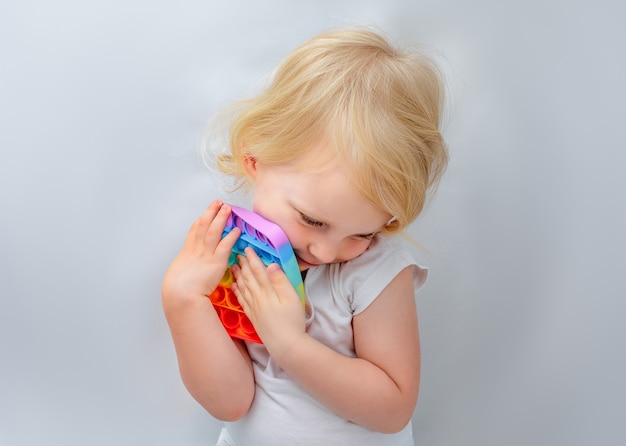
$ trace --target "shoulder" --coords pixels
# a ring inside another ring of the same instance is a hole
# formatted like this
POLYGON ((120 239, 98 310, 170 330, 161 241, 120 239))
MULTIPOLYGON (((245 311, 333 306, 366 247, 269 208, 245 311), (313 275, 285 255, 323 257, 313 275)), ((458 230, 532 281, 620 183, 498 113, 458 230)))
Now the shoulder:
POLYGON ((403 269, 411 267, 413 278, 414 291, 420 290, 426 280, 428 269, 418 264, 406 246, 407 241, 397 236, 379 236, 373 241, 368 250, 358 257, 350 261, 336 266, 336 270, 333 276, 344 293, 349 296, 354 314, 357 314, 364 310, 403 269))

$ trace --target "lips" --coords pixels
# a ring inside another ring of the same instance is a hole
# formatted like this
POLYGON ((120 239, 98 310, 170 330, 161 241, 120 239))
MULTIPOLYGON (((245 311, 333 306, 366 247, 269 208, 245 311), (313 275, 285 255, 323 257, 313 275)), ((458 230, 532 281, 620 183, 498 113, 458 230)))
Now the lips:
POLYGON ((300 267, 306 269, 318 266, 319 264, 307 262, 307 261, 296 255, 298 263, 300 267))

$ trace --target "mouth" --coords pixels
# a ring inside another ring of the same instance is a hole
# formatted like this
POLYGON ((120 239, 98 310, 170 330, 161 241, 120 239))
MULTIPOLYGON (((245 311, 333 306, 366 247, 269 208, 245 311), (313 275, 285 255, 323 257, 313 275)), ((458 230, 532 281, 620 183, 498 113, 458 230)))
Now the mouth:
POLYGON ((297 254, 296 257, 300 270, 303 271, 310 268, 318 266, 319 264, 310 263, 304 260, 300 257, 297 254))

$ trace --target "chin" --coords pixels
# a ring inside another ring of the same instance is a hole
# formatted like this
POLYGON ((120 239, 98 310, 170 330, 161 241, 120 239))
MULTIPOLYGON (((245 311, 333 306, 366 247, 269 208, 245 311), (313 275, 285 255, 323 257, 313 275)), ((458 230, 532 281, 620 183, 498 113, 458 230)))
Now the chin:
POLYGON ((319 265, 311 264, 303 260, 298 257, 297 260, 300 271, 304 271, 316 266, 318 266, 319 265))

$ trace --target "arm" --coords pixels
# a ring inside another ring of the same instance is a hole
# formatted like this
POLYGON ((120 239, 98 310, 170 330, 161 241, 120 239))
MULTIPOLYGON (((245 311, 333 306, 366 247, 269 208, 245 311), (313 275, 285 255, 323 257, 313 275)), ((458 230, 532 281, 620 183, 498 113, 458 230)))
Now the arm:
POLYGON ((214 417, 224 420, 235 420, 244 415, 248 410, 254 395, 254 380, 251 362, 244 343, 231 339, 224 329, 208 296, 214 291, 226 270, 230 252, 240 232, 234 229, 223 241, 221 237, 231 208, 215 201, 192 226, 181 251, 169 268, 164 280, 162 290, 162 302, 176 351, 181 377, 190 394, 214 417))
POLYGON ((419 387, 420 349, 411 269, 406 268, 397 275, 366 310, 353 319, 356 358, 345 357, 307 335, 304 329, 304 316, 300 317, 302 309, 279 268, 270 265, 265 273, 262 264, 258 264, 253 253, 247 253, 247 259, 240 259, 241 269, 236 269, 237 285, 235 289, 244 308, 275 361, 319 401, 339 415, 351 421, 376 431, 391 433, 401 430, 409 422, 416 404, 419 387))

